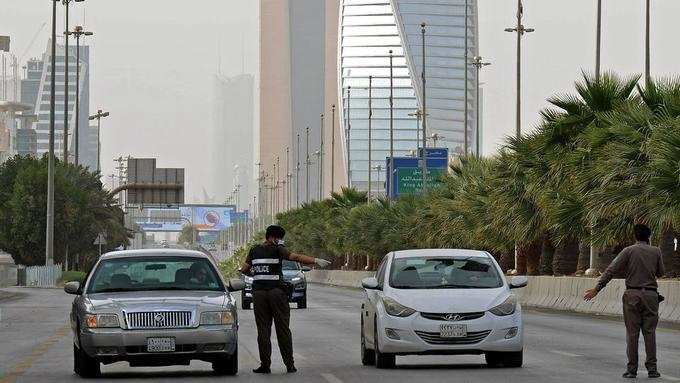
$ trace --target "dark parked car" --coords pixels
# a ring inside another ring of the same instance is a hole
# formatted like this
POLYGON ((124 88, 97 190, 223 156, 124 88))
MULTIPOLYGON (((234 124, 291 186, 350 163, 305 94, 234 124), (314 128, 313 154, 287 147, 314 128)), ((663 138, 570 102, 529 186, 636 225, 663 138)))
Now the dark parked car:
MULTIPOLYGON (((304 272, 311 270, 311 269, 296 262, 284 260, 282 265, 284 282, 288 290, 289 296, 289 302, 297 303, 297 308, 304 309, 307 307, 307 284, 304 272)), ((242 292, 242 308, 246 310, 250 309, 252 302, 252 278, 245 275, 244 280, 246 285, 244 290, 242 292)))

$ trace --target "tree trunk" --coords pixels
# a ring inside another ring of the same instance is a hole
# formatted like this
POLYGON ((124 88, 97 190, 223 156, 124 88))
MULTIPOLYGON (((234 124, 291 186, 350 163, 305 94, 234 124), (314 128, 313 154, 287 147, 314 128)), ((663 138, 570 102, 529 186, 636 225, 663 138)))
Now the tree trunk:
POLYGON ((500 254, 499 259, 498 261, 504 273, 506 273, 513 268, 514 264, 514 254, 511 252, 504 252, 500 254))
POLYGON ((570 275, 575 273, 577 267, 579 252, 579 244, 577 240, 571 239, 566 240, 555 249, 553 260, 553 273, 557 276, 570 275))
POLYGON ((526 273, 526 267, 527 259, 526 254, 523 250, 524 246, 521 244, 517 244, 516 252, 517 256, 517 259, 515 267, 515 271, 517 275, 525 275, 526 273))
POLYGON ((578 246, 579 246, 578 262, 576 272, 577 275, 583 275, 590 266, 590 243, 580 242, 578 246))
POLYGON ((520 265, 518 272, 519 275, 539 275, 540 271, 540 263, 542 244, 542 240, 537 240, 518 247, 518 251, 523 261, 520 265))
POLYGON ((662 231, 659 241, 658 245, 661 251, 664 264, 665 268, 665 277, 671 277, 676 276, 678 271, 678 257, 675 251, 675 235, 672 228, 670 227, 662 231))
POLYGON ((553 261, 555 249, 550 239, 546 237, 543 241, 542 246, 540 260, 540 275, 553 275, 553 261))

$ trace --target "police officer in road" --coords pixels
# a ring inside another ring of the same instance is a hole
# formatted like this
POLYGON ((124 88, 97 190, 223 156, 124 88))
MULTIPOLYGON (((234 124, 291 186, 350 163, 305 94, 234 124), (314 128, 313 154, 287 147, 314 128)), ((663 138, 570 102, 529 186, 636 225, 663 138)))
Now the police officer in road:
POLYGON ((270 226, 266 229, 265 242, 250 249, 244 265, 240 271, 245 274, 251 273, 253 280, 253 295, 254 313, 258 335, 258 344, 261 366, 252 372, 266 374, 271 372, 271 327, 273 321, 281 354, 288 373, 296 372, 293 356, 292 335, 289 327, 290 311, 288 300, 288 293, 283 280, 282 265, 283 260, 289 260, 309 265, 315 264, 321 267, 329 266, 330 262, 326 260, 303 255, 290 253, 283 245, 285 230, 279 226, 270 226))
POLYGON ((656 346, 656 329, 659 319, 658 315, 659 303, 664 299, 657 291, 658 286, 656 279, 664 275, 664 266, 660 249, 649 245, 651 230, 645 225, 639 224, 634 226, 634 232, 637 243, 622 250, 602 275, 596 287, 585 292, 584 299, 588 301, 594 298, 608 283, 616 275, 625 275, 626 290, 623 296, 623 312, 626 329, 627 351, 628 360, 627 371, 623 374, 623 378, 636 378, 638 367, 638 345, 640 331, 643 335, 647 359, 645 363, 649 378, 657 378, 661 376, 657 369, 656 346))

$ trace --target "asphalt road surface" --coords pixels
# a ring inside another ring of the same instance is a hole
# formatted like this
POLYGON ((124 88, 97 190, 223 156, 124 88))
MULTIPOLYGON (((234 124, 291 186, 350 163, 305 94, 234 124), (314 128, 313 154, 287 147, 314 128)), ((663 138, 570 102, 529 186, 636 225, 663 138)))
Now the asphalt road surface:
MULTIPOLYGON (((359 356, 359 308, 362 292, 314 285, 310 287, 308 310, 293 310, 292 318, 297 374, 286 374, 275 343, 271 376, 258 376, 250 371, 258 365, 255 327, 252 311, 240 311, 240 374, 234 378, 213 376, 209 363, 194 362, 189 366, 154 368, 130 368, 125 362, 102 367, 102 381, 128 381, 159 382, 175 381, 308 382, 334 383, 351 382, 565 382, 621 382, 625 364, 625 335, 622 322, 561 313, 525 312, 525 366, 520 369, 492 369, 486 367, 482 356, 456 356, 398 357, 396 370, 382 370, 361 366, 359 356)), ((63 382, 80 380, 72 371, 71 337, 67 322, 72 297, 56 289, 15 289, 4 289, 0 295, 0 382, 63 382)), ((676 329, 660 329, 658 335, 661 381, 680 381, 680 332, 676 329)), ((643 367, 638 380, 647 380, 643 367)))

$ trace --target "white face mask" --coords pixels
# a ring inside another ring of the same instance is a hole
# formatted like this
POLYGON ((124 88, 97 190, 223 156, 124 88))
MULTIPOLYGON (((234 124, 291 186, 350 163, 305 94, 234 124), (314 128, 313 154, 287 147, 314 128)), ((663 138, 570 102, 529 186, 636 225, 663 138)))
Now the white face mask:
POLYGON ((284 240, 280 239, 276 241, 276 244, 279 245, 284 245, 284 240))

